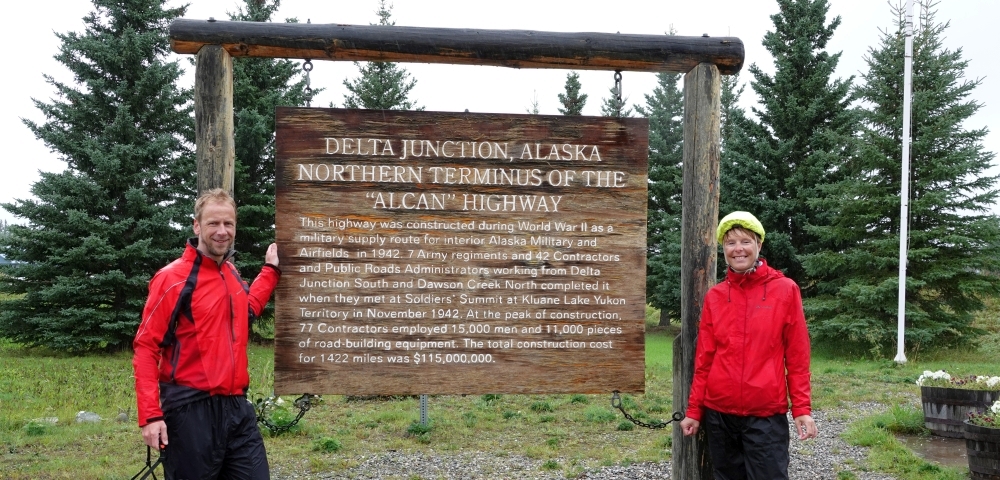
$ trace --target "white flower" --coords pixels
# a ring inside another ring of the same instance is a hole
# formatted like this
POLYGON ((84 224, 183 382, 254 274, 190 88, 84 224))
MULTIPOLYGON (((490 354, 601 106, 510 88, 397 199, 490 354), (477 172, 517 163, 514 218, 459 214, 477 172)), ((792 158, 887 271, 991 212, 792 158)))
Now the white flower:
POLYGON ((924 371, 922 375, 917 379, 916 383, 918 386, 922 386, 926 380, 933 379, 942 379, 947 381, 951 381, 951 376, 943 370, 939 370, 935 372, 928 371, 924 371))
POLYGON ((991 406, 990 411, 995 415, 1000 415, 1000 400, 998 400, 991 406))
POLYGON ((994 388, 998 386, 1000 386, 1000 376, 994 376, 994 377, 987 378, 986 383, 989 388, 994 388))

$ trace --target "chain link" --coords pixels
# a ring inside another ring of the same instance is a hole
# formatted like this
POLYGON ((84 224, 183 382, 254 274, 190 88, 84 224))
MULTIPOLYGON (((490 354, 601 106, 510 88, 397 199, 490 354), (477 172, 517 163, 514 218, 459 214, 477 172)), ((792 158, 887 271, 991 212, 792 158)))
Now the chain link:
POLYGON ((311 107, 311 100, 313 91, 311 87, 311 82, 310 73, 313 69, 313 65, 310 59, 306 59, 302 66, 302 68, 305 73, 305 79, 306 85, 304 90, 305 98, 306 96, 307 107, 311 107))
POLYGON ((681 412, 673 412, 671 419, 665 422, 647 423, 637 419, 632 416, 625 411, 622 405, 622 403, 619 390, 614 390, 611 400, 611 404, 613 408, 617 408, 629 421, 638 426, 651 429, 661 429, 673 422, 680 422, 684 417, 681 412))
POLYGON ((623 101, 622 96, 622 75, 621 70, 616 70, 614 76, 614 82, 613 92, 617 101, 618 105, 621 105, 623 101))
POLYGON ((268 419, 267 411, 270 406, 275 404, 278 397, 273 395, 266 398, 258 399, 255 404, 255 409, 257 413, 257 421, 262 424, 273 433, 279 434, 289 430, 295 426, 304 415, 312 406, 313 399, 318 399, 318 395, 304 394, 292 403, 300 411, 293 420, 287 424, 281 425, 276 425, 268 419))

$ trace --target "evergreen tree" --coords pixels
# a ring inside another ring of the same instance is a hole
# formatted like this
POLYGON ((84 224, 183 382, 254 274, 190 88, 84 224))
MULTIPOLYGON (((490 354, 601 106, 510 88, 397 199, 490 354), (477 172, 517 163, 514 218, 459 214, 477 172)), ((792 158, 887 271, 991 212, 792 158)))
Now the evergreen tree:
MULTIPOLYGON (((320 89, 307 94, 299 63, 286 60, 263 58, 240 58, 233 62, 233 103, 234 107, 235 171, 234 198, 237 204, 238 218, 238 231, 234 247, 239 254, 236 258, 236 265, 245 279, 253 279, 260 270, 266 249, 275 237, 274 185, 275 181, 275 125, 274 108, 280 106, 301 106, 311 99, 320 89)), ((280 0, 245 0, 245 8, 229 16, 232 21, 269 22, 280 5, 280 0)))
POLYGON ((614 88, 609 89, 610 96, 603 99, 601 111, 603 116, 618 118, 624 118, 631 117, 633 113, 633 108, 627 106, 628 97, 619 98, 614 88))
POLYGON ((16 296, 0 303, 0 336, 28 345, 75 351, 127 348, 136 330, 151 275, 179 254, 189 228, 194 165, 190 149, 193 137, 191 93, 174 85, 182 72, 177 62, 169 62, 168 23, 183 14, 184 8, 166 8, 166 0, 93 0, 94 10, 84 18, 85 32, 56 34, 62 42, 57 59, 73 73, 75 84, 65 84, 45 75, 59 95, 49 103, 34 101, 47 120, 41 124, 24 120, 33 133, 68 164, 62 173, 44 173, 31 189, 37 200, 20 200, 2 205, 7 211, 29 222, 25 225, 12 225, 0 251, 16 264, 4 266, 0 290, 16 296))
POLYGON ((678 86, 680 74, 662 72, 657 74, 657 84, 651 95, 645 95, 645 106, 635 106, 638 113, 649 120, 647 231, 647 302, 661 311, 660 325, 668 325, 671 318, 679 320, 681 301, 680 281, 681 235, 682 153, 683 137, 683 95, 678 86))
POLYGON ((764 251, 772 266, 782 269, 802 287, 805 295, 811 294, 812 283, 805 277, 800 255, 820 249, 819 240, 807 227, 827 225, 830 213, 810 204, 809 200, 817 196, 820 186, 837 180, 839 163, 851 156, 852 139, 857 123, 857 113, 852 109, 851 78, 830 81, 841 54, 829 55, 824 49, 840 22, 839 16, 828 24, 824 24, 829 7, 827 0, 778 0, 779 12, 771 17, 776 28, 765 35, 763 44, 774 57, 775 72, 773 76, 766 74, 754 63, 749 70, 753 77, 751 84, 759 99, 761 109, 752 109, 759 121, 749 122, 743 130, 748 139, 729 145, 734 151, 721 175, 729 177, 723 181, 727 188, 721 191, 721 204, 733 209, 750 211, 758 217, 768 230, 764 251))
MULTIPOLYGON (((410 74, 404 69, 391 62, 367 62, 363 65, 358 62, 354 62, 360 71, 360 76, 353 80, 345 80, 344 85, 349 90, 349 94, 345 95, 344 108, 355 108, 397 110, 423 110, 423 107, 414 108, 414 102, 409 99, 409 94, 416 84, 416 79, 410 78, 410 74)), ((389 26, 395 25, 395 21, 390 21, 392 5, 386 5, 386 0, 380 0, 379 8, 376 12, 379 18, 378 25, 389 26)))
POLYGON ((627 106, 628 96, 623 97, 621 90, 621 72, 615 72, 616 83, 615 86, 609 89, 609 96, 602 99, 602 106, 601 108, 602 116, 618 118, 624 118, 631 117, 633 113, 632 108, 627 106))
POLYGON ((530 114, 537 115, 539 114, 539 103, 537 95, 537 91, 534 91, 533 98, 530 107, 526 109, 526 112, 530 114))
MULTIPOLYGON (((997 217, 987 212, 997 199, 996 176, 988 172, 995 155, 982 149, 987 128, 967 130, 962 125, 983 106, 969 97, 981 80, 966 80, 963 73, 968 64, 961 51, 943 48, 942 41, 948 23, 936 23, 930 2, 923 1, 920 25, 914 36, 911 161, 905 340, 909 349, 945 347, 966 342, 976 333, 971 326, 973 312, 984 309, 982 298, 1000 293, 1000 280, 993 274, 1000 265, 1000 234, 997 217)), ((858 155, 841 166, 845 173, 843 181, 822 189, 824 195, 815 206, 836 213, 830 225, 815 230, 831 247, 805 258, 808 273, 821 281, 817 289, 821 295, 806 302, 812 332, 820 338, 851 341, 877 355, 895 345, 897 332, 902 134, 902 113, 905 24, 904 11, 893 8, 897 29, 883 34, 880 46, 870 49, 866 59, 868 69, 858 93, 866 106, 858 155)))
MULTIPOLYGON (((756 125, 747 115, 745 111, 738 103, 745 89, 745 84, 740 83, 740 74, 721 77, 720 120, 721 140, 720 163, 720 203, 719 210, 722 215, 733 211, 751 209, 746 199, 759 196, 751 186, 767 181, 765 170, 757 163, 748 158, 745 152, 752 151, 752 141, 747 132, 756 125), (743 169, 738 176, 729 174, 738 168, 743 169)), ((717 257, 717 276, 724 276, 726 269, 725 257, 721 253, 721 244, 720 253, 717 257)))
POLYGON ((561 115, 581 115, 587 99, 587 94, 580 94, 581 86, 579 79, 579 75, 572 71, 567 74, 567 78, 565 84, 565 93, 558 94, 558 99, 562 107, 557 109, 561 115))
MULTIPOLYGON (((8 232, 8 223, 4 220, 0 220, 0 249, 2 246, 7 244, 8 232)), ((2 253, 0 253, 0 264, 4 264, 9 263, 4 257, 2 253)), ((4 272, 0 271, 0 276, 1 278, 4 272)))
POLYGON ((745 85, 740 83, 740 76, 738 72, 737 74, 722 76, 721 81, 721 89, 720 108, 721 112, 720 125, 722 156, 726 156, 729 150, 739 150, 731 147, 736 143, 746 138, 745 130, 748 119, 744 110, 738 103, 745 89, 745 85))

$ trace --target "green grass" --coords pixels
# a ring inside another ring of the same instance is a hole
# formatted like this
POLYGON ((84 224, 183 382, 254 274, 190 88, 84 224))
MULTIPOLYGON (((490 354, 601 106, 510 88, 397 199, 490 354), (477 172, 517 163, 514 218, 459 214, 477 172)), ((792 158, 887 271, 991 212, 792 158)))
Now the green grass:
MULTIPOLYGON (((662 462, 670 459, 670 431, 631 427, 610 405, 610 392, 602 395, 446 395, 429 397, 429 426, 420 426, 418 397, 351 399, 337 395, 325 396, 305 416, 297 429, 284 434, 264 436, 274 472, 327 472, 348 469, 374 454, 389 451, 481 451, 504 455, 523 455, 540 461, 540 469, 559 470, 569 478, 596 467, 634 462, 662 462)), ((74 478, 128 479, 141 469, 146 453, 136 425, 130 353, 76 357, 34 349, 24 349, 0 340, 0 477, 13 479, 74 478), (106 420, 96 424, 75 424, 74 417, 81 410, 94 411, 106 420), (113 419, 127 409, 131 421, 120 424, 113 419), (47 416, 59 419, 54 426, 45 421, 47 416)), ((812 359, 814 406, 819 409, 846 408, 858 401, 901 406, 853 425, 845 439, 871 448, 870 464, 862 468, 883 470, 901 478, 956 479, 953 471, 939 468, 914 457, 896 441, 891 432, 919 428, 916 379, 923 370, 946 369, 957 374, 1000 374, 992 356, 972 349, 940 355, 915 355, 902 367, 893 362, 844 359, 833 349, 816 348, 812 359)), ((622 394, 622 405, 635 417, 649 424, 668 419, 675 409, 672 403, 672 344, 677 328, 648 327, 646 339, 646 394, 622 394)), ((273 376, 273 349, 254 345, 250 350, 252 400, 270 395, 273 376)), ((852 478, 853 473, 844 470, 837 478, 852 478)), ((283 397, 288 408, 295 397, 283 397)))
MULTIPOLYGON (((644 461, 668 461, 669 449, 662 446, 663 431, 619 429, 620 414, 610 407, 610 392, 606 395, 530 395, 430 396, 429 403, 430 426, 420 425, 418 397, 374 398, 348 401, 344 396, 326 396, 306 414, 297 428, 280 435, 264 435, 272 470, 319 472, 349 468, 375 452, 391 450, 481 451, 528 456, 545 462, 541 468, 565 471, 569 475, 600 466, 619 463, 626 458, 644 461)), ((146 453, 135 420, 135 402, 130 353, 76 357, 34 349, 25 349, 0 341, 0 471, 4 479, 71 478, 129 479, 144 465, 146 453), (75 424, 74 417, 81 410, 96 412, 105 420, 97 424, 75 424), (131 421, 120 424, 113 419, 127 409, 131 421), (58 417, 56 425, 42 424, 43 417, 58 417)), ((665 333, 649 334, 650 357, 656 364, 647 370, 647 389, 659 395, 629 395, 631 408, 665 411, 663 392, 670 392, 670 340, 665 333)), ((251 376, 250 400, 269 396, 273 379, 273 349, 253 345, 249 352, 251 376)), ((271 408, 273 423, 280 423, 297 412, 291 404, 295 397, 283 397, 285 406, 271 408)))
POLYGON ((901 444, 894 436, 892 426, 900 426, 894 413, 879 415, 853 423, 844 434, 844 439, 852 444, 871 448, 868 460, 870 468, 910 480, 960 480, 968 478, 966 469, 947 468, 922 460, 901 444))

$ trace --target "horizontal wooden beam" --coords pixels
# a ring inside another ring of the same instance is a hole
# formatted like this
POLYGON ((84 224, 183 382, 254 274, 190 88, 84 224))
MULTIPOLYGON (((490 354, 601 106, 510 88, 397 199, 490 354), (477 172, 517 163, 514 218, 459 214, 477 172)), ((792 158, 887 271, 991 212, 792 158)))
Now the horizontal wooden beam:
POLYGON ((702 63, 715 64, 722 75, 739 73, 744 61, 744 45, 738 37, 726 37, 546 32, 541 31, 432 28, 395 26, 253 22, 177 19, 169 26, 172 49, 180 54, 196 54, 204 45, 220 45, 235 57, 301 58, 343 61, 376 61, 481 65, 520 68, 547 68, 589 70, 611 70, 686 73, 702 63))

